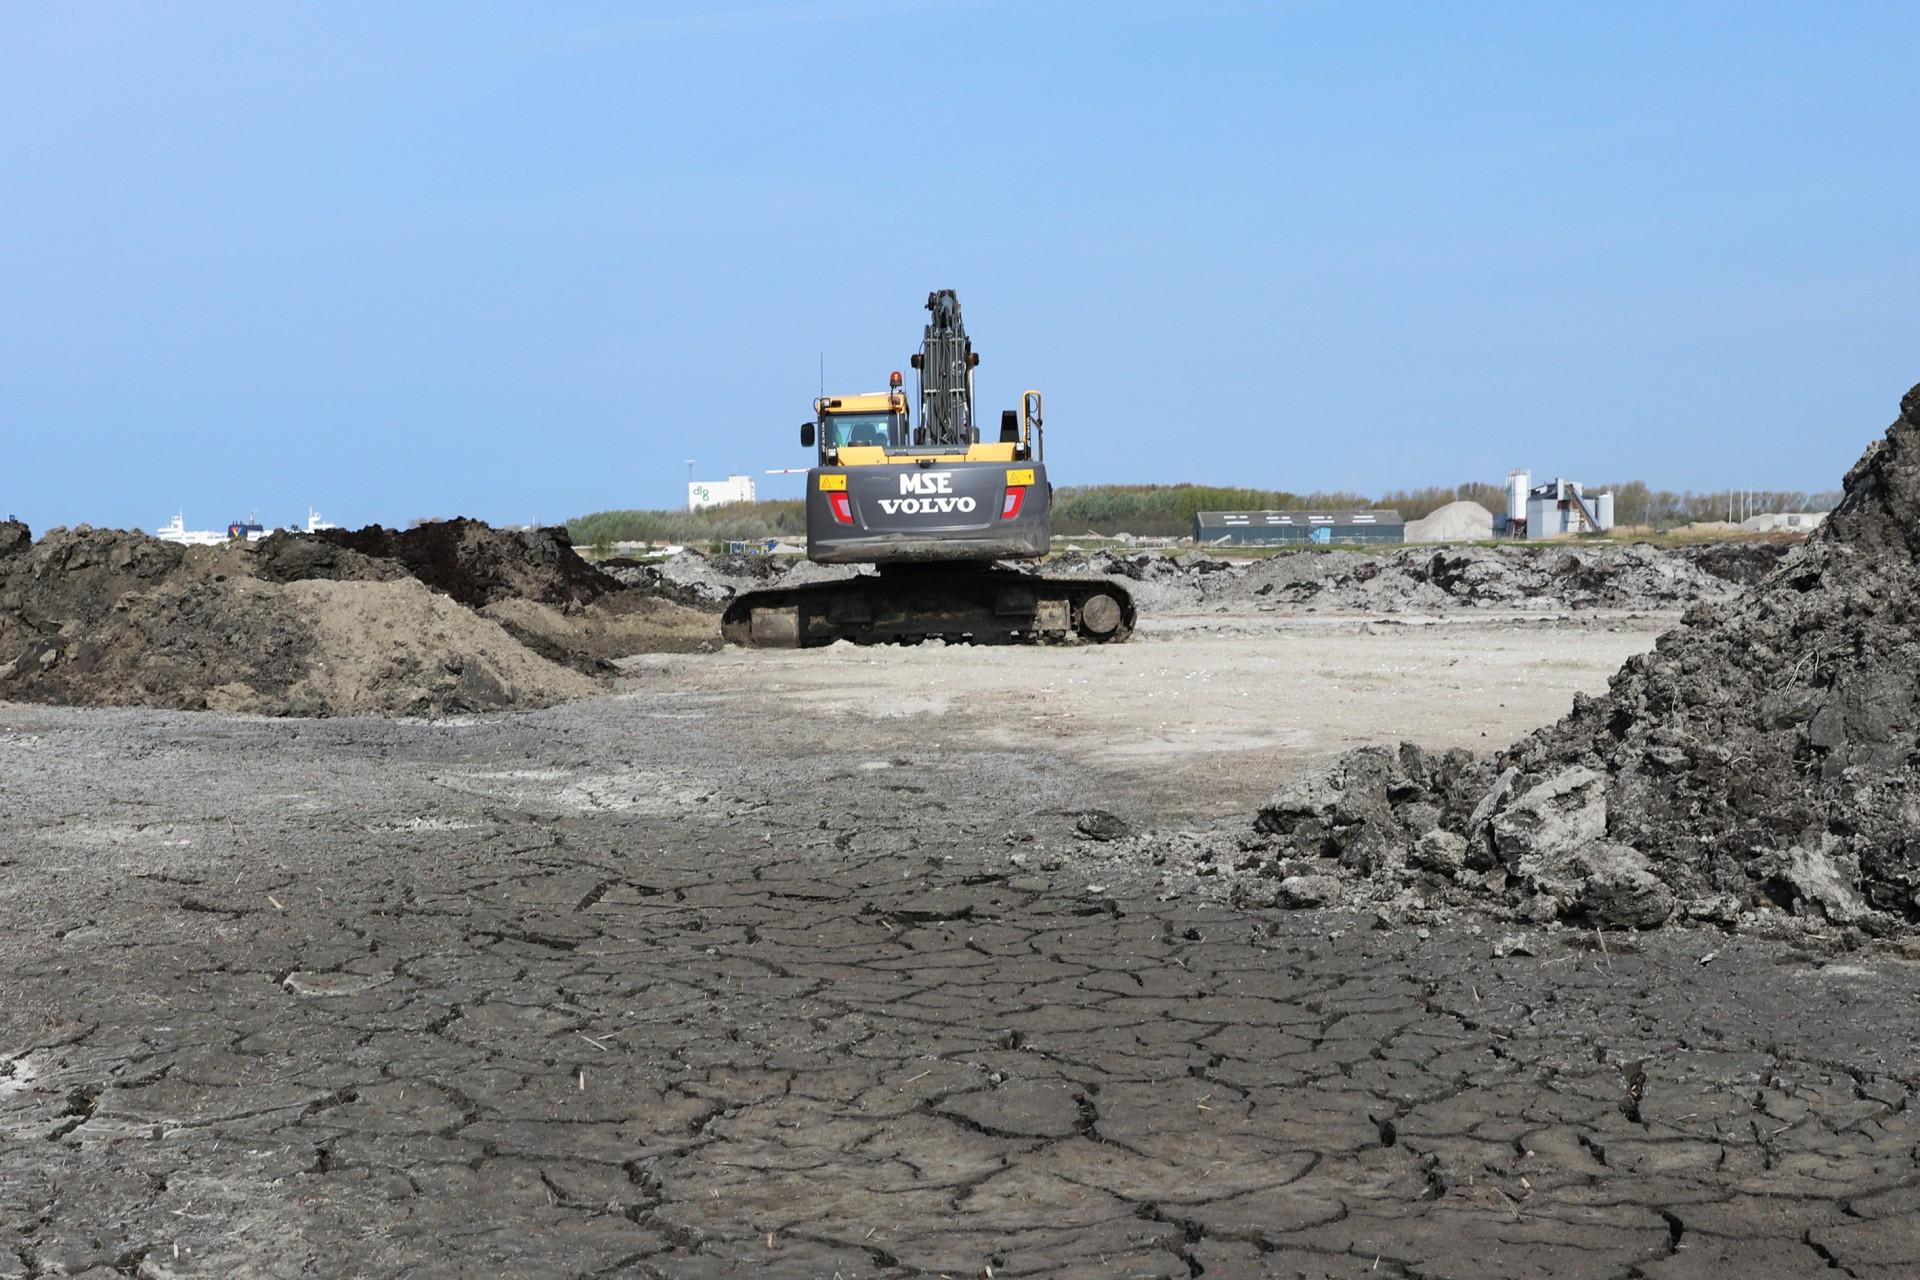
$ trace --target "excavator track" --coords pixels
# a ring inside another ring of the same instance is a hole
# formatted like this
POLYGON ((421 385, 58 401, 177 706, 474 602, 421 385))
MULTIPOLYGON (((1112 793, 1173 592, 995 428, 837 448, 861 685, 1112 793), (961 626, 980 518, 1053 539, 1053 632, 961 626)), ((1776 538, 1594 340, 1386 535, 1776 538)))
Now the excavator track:
POLYGON ((1137 616, 1130 592, 1106 579, 1053 578, 1001 569, 956 570, 949 566, 895 567, 843 580, 745 593, 731 602, 722 617, 724 641, 748 648, 801 648, 825 645, 843 639, 859 643, 912 643, 931 638, 973 643, 1116 643, 1129 638, 1137 616))

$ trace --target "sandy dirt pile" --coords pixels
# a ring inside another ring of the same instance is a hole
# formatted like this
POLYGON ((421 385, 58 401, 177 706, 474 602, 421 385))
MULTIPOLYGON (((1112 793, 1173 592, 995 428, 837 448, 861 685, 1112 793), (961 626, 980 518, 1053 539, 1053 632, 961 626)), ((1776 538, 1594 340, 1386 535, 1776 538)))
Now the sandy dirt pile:
POLYGON ((1527 917, 1641 928, 1684 917, 1726 924, 1793 917, 1880 934, 1920 926, 1920 412, 1920 386, 1904 398, 1901 417, 1845 477, 1846 498, 1823 529, 1748 593, 1727 605, 1697 606, 1647 654, 1626 662, 1603 697, 1576 699, 1572 714, 1484 762, 1459 753, 1433 758, 1410 746, 1353 752, 1326 773, 1284 789, 1259 810, 1246 850, 1281 902, 1377 901, 1393 912, 1444 902, 1493 902, 1527 917))
MULTIPOLYGON (((530 650, 503 627, 413 580, 378 583, 304 582, 289 584, 283 591, 311 629, 314 645, 306 671, 286 692, 286 705, 292 714, 432 714, 441 712, 540 707, 597 692, 599 684, 530 650)), ((279 711, 273 698, 257 706, 237 706, 241 710, 279 711)))
POLYGON ((257 545, 188 548, 122 530, 54 530, 35 545, 22 524, 0 525, 0 699, 81 705, 122 705, 306 715, 426 715, 545 706, 593 692, 601 686, 583 674, 607 670, 612 658, 638 652, 688 650, 719 642, 711 616, 627 591, 579 560, 561 535, 506 533, 463 521, 360 540, 415 557, 369 555, 327 538, 278 534, 257 545), (461 591, 457 596, 413 575, 414 563, 461 591))
POLYGON ((644 653, 710 652, 719 649, 721 641, 717 620, 713 613, 634 590, 608 595, 583 608, 567 612, 536 601, 514 598, 493 603, 480 610, 480 615, 498 623, 529 649, 555 662, 588 672, 605 670, 617 658, 644 653))

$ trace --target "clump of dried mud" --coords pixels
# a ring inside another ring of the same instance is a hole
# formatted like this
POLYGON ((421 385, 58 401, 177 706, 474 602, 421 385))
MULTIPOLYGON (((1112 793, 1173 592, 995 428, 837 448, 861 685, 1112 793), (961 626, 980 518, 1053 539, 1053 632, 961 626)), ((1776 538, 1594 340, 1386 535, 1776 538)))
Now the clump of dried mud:
POLYGON ((587 673, 605 671, 616 656, 718 643, 711 617, 623 589, 579 559, 562 536, 511 533, 463 521, 361 539, 394 555, 369 555, 331 538, 279 534, 255 546, 183 547, 124 530, 53 530, 36 545, 23 524, 0 524, 0 698, 77 705, 116 705, 308 715, 423 715, 548 706, 601 688, 587 673))
POLYGON ((1696 544, 1676 548, 1674 553, 1708 573, 1743 587, 1759 583, 1777 567, 1782 559, 1803 543, 1803 538, 1797 535, 1775 535, 1765 537, 1696 544))
POLYGON ((1435 758, 1410 745, 1352 752, 1328 771, 1277 793, 1258 813, 1241 852, 1282 903, 1373 902, 1390 915, 1451 903, 1494 903, 1529 919, 1641 928, 1688 918, 1729 925, 1774 915, 1886 934, 1920 926, 1920 386, 1903 399, 1900 417, 1845 477, 1846 496, 1827 524, 1744 595, 1726 604, 1697 606, 1648 653, 1626 662, 1603 697, 1576 699, 1572 714, 1484 761, 1457 752, 1435 758))
POLYGON ((609 572, 622 583, 689 607, 719 611, 740 592, 759 589, 777 582, 799 583, 800 566, 766 556, 731 555, 710 557, 697 552, 684 551, 653 563, 625 560, 609 562, 609 572))

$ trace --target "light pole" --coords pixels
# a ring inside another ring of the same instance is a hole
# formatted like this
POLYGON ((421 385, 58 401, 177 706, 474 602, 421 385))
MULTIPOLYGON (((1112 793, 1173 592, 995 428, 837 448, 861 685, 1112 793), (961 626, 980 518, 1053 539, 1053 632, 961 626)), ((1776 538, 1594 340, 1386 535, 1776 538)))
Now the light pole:
POLYGON ((691 487, 692 483, 693 468, 695 464, 695 459, 691 458, 684 460, 688 470, 688 510, 693 510, 693 503, 691 487))

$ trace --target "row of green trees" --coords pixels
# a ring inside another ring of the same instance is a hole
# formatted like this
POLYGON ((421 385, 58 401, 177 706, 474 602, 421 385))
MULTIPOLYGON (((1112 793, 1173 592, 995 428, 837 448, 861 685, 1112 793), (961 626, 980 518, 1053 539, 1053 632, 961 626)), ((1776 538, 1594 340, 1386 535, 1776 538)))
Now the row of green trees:
MULTIPOLYGON (((1192 532, 1194 514, 1203 511, 1392 508, 1407 520, 1419 519, 1458 499, 1475 501, 1497 514, 1505 512, 1505 488, 1499 483, 1473 482, 1386 492, 1376 497, 1340 492, 1306 493, 1193 485, 1102 485, 1061 487, 1054 494, 1053 523, 1056 533, 1110 535, 1123 532, 1143 536, 1184 536, 1192 532)), ((655 541, 697 544, 805 535, 805 515, 799 499, 727 505, 695 512, 680 510, 629 510, 597 512, 567 522, 576 546, 603 547, 622 541, 655 541)), ((1591 490, 1613 492, 1616 523, 1668 528, 1688 523, 1728 518, 1729 494, 1657 490, 1637 480, 1591 490)), ((1732 495, 1733 517, 1765 512, 1828 510, 1839 501, 1839 492, 1773 491, 1732 495)))
POLYGON ((1123 532, 1145 536, 1180 536, 1192 533, 1194 514, 1203 511, 1272 510, 1305 510, 1372 506, 1368 497, 1349 493, 1304 493, 1180 484, 1176 485, 1106 485, 1061 487, 1055 490, 1052 523, 1056 532, 1076 535, 1090 532, 1105 535, 1123 532))
POLYGON ((805 538, 805 514, 801 501, 796 499, 733 504, 696 511, 676 510, 619 510, 598 512, 568 521, 566 526, 576 546, 604 548, 623 541, 645 541, 694 544, 779 537, 805 538))

